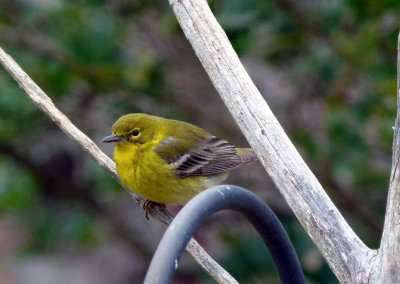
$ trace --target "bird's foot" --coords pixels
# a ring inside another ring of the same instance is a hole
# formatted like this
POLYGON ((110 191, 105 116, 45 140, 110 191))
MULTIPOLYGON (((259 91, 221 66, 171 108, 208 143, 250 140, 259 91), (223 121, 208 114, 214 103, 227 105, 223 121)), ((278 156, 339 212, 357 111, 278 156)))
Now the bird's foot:
POLYGON ((167 208, 166 207, 166 205, 162 203, 158 203, 150 200, 148 199, 146 199, 142 205, 142 207, 145 211, 145 218, 149 220, 148 216, 150 212, 151 213, 155 206, 157 206, 163 209, 167 208))

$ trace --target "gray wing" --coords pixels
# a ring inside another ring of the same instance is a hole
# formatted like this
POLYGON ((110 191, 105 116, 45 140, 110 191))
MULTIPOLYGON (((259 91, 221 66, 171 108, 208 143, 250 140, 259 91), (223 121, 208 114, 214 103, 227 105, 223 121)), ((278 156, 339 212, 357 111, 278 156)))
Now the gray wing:
POLYGON ((241 165, 244 163, 249 162, 255 159, 254 153, 239 155, 236 152, 236 148, 221 138, 213 137, 199 143, 197 147, 180 153, 181 154, 172 156, 170 155, 163 157, 161 149, 166 147, 170 149, 175 142, 177 146, 180 144, 179 139, 169 137, 161 142, 154 148, 159 152, 160 156, 170 164, 176 171, 177 177, 204 176, 214 175, 228 171, 241 165))

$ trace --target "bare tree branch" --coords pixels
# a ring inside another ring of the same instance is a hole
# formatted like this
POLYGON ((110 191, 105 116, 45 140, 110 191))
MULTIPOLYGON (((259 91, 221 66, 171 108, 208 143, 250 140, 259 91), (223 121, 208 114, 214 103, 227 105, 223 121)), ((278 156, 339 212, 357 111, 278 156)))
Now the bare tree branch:
POLYGON ((381 241, 378 260, 375 264, 374 271, 372 274, 372 280, 378 283, 400 283, 400 216, 400 134, 400 54, 400 35, 399 33, 397 51, 397 115, 395 123, 394 132, 392 167, 387 204, 385 218, 384 228, 381 241))
MULTIPOLYGON (((123 188, 129 193, 136 202, 140 203, 143 199, 135 194, 120 182, 116 170, 114 162, 100 150, 96 144, 76 127, 65 115, 58 110, 51 100, 20 67, 13 59, 0 48, 0 62, 6 70, 15 80, 37 107, 41 110, 65 133, 82 148, 107 172, 116 180, 120 183, 123 188)), ((202 247, 192 238, 186 249, 213 278, 219 283, 237 283, 237 281, 208 255, 202 247)), ((171 217, 167 210, 156 207, 151 214, 157 221, 166 226, 170 223, 171 217)))
POLYGON ((307 166, 291 142, 243 67, 224 32, 214 17, 205 0, 169 0, 178 21, 203 66, 236 122, 239 126, 277 187, 327 261, 330 266, 340 281, 348 283, 355 283, 364 277, 370 269, 371 259, 375 253, 362 242, 349 226, 329 198, 316 178, 307 166))

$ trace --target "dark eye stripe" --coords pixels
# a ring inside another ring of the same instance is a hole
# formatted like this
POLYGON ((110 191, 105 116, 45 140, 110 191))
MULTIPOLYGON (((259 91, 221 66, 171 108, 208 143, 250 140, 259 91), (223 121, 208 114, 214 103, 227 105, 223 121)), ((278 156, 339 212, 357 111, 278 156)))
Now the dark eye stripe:
POLYGON ((140 132, 138 129, 136 129, 132 131, 132 135, 134 136, 138 136, 140 132))

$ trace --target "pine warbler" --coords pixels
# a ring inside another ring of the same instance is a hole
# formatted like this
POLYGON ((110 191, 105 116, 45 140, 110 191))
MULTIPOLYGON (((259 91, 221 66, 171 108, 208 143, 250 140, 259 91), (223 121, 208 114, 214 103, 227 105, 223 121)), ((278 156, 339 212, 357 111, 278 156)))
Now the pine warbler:
POLYGON ((118 174, 123 184, 139 195, 147 199, 144 206, 146 210, 146 217, 153 203, 177 205, 183 205, 196 194, 205 189, 219 184, 227 178, 229 171, 246 163, 255 160, 256 156, 252 150, 247 148, 236 148, 223 139, 215 137, 197 126, 183 122, 139 113, 123 115, 112 126, 112 135, 105 137, 101 142, 116 142, 113 156, 118 174))

